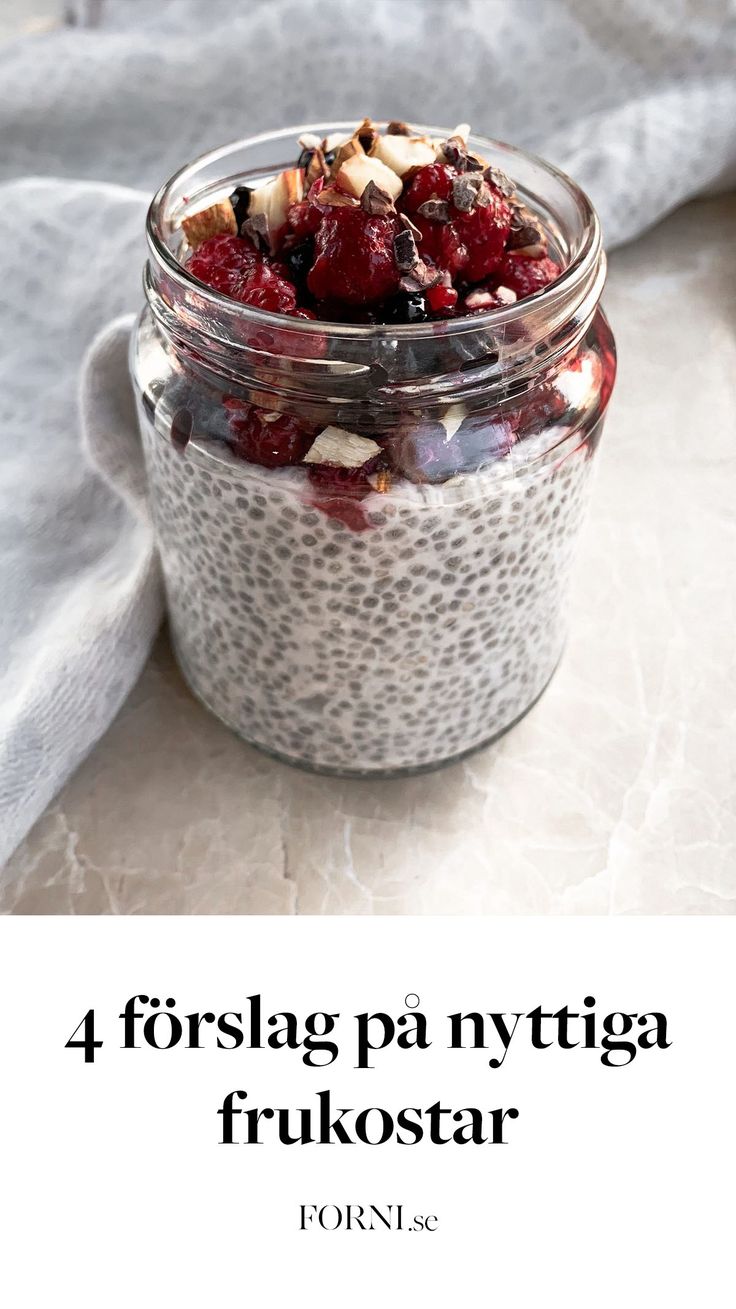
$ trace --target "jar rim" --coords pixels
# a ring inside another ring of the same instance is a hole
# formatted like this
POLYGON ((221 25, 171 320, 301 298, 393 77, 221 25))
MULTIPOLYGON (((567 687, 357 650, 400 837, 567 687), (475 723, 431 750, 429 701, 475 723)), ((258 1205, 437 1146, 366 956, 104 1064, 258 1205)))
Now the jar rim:
MULTIPOLYGON (((177 170, 155 193, 146 216, 146 233, 149 249, 158 266, 183 294, 193 290, 204 304, 226 312, 233 322, 286 330, 307 338, 315 332, 346 341, 398 339, 404 342, 441 336, 454 337, 487 329, 498 332, 517 323, 532 311, 546 307, 550 310, 583 298, 603 255, 600 222, 594 206, 582 188, 562 170, 533 153, 492 138, 471 133, 468 138, 470 148, 481 153, 521 159, 563 188, 580 216, 582 232, 577 248, 557 279, 530 296, 511 304, 452 319, 432 320, 415 324, 359 324, 296 318, 241 303, 212 288, 192 275, 167 245, 164 233, 166 217, 173 199, 192 178, 239 150, 294 140, 308 131, 322 136, 355 129, 354 119, 303 125, 270 131, 229 142, 202 154, 177 170)), ((416 124, 415 133, 445 139, 451 130, 416 124)), ((387 120, 375 120, 375 127, 387 127, 387 120)))

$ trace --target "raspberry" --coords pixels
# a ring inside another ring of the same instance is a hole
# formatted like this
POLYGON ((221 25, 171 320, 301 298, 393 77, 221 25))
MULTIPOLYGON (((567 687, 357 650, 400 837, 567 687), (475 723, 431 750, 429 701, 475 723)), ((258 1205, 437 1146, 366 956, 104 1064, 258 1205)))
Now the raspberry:
POLYGON ((433 313, 450 313, 456 305, 458 300, 458 293, 454 288, 438 285, 428 289, 426 296, 427 305, 433 313))
POLYGON ((493 271, 502 255, 511 225, 511 211, 505 198, 498 188, 490 186, 490 204, 476 206, 468 214, 456 209, 453 203, 453 183, 460 175, 456 169, 448 165, 433 164, 419 169, 407 187, 402 206, 412 217, 422 234, 421 253, 423 258, 429 256, 436 265, 469 282, 479 281, 493 271), (438 221, 418 213, 419 207, 429 200, 445 201, 449 206, 450 221, 438 221))
POLYGON ((417 170, 404 193, 402 206, 408 214, 415 214, 422 203, 432 199, 451 201, 453 180, 458 174, 455 169, 443 164, 429 164, 417 170))
POLYGON ((256 250, 248 240, 227 234, 220 234, 206 240, 191 257, 188 268, 191 273, 209 286, 235 300, 271 312, 289 314, 296 309, 296 290, 285 277, 283 265, 272 263, 256 250))
POLYGON ((314 506, 329 516, 338 520, 354 531, 366 530, 370 525, 360 503, 373 489, 367 475, 376 467, 376 459, 358 468, 345 468, 327 464, 308 465, 308 476, 318 492, 313 501, 314 506))
POLYGON ((302 200, 290 206, 287 218, 289 228, 300 242, 315 234, 320 225, 324 210, 316 201, 317 197, 324 187, 324 178, 318 178, 312 185, 307 196, 302 200))
POLYGON ((254 267, 262 258, 249 241, 229 234, 220 234, 207 239, 191 257, 188 264, 188 271, 207 285, 238 300, 241 287, 248 279, 254 267))
POLYGON ((264 262, 253 273, 249 282, 242 287, 238 299, 242 302, 273 313, 292 314, 296 308, 296 292, 293 285, 264 262))
POLYGON ((504 286, 516 292, 518 299, 522 299, 538 291, 558 278, 562 270, 551 258, 534 259, 527 256, 506 254, 494 270, 494 283, 498 286, 504 286))
POLYGON ((306 428, 294 418, 288 415, 279 415, 271 421, 266 420, 266 412, 235 397, 227 397, 223 403, 230 412, 229 424, 232 435, 231 447, 235 456, 270 469, 300 463, 314 440, 314 432, 306 428))
POLYGON ((309 290, 317 299, 362 305, 377 303, 398 291, 399 275, 393 252, 393 239, 398 230, 398 220, 393 217, 371 216, 360 207, 324 207, 324 215, 315 237, 315 261, 307 280, 309 290))
POLYGON ((467 248, 468 256, 461 269, 463 278, 470 282, 477 282, 493 272, 502 256, 511 225, 511 212, 507 202, 501 193, 492 186, 490 203, 486 206, 477 205, 469 214, 459 216, 450 225, 467 248))

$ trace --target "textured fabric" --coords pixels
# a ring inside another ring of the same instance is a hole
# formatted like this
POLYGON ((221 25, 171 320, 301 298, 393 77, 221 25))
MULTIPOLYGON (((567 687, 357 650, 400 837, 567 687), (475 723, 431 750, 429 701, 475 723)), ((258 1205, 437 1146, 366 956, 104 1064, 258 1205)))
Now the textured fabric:
POLYGON ((143 664, 161 614, 160 584, 142 488, 126 372, 127 319, 105 325, 139 305, 146 195, 184 160, 221 141, 284 124, 374 113, 449 126, 468 119, 476 130, 530 147, 566 168, 587 188, 600 211, 609 246, 631 238, 691 195, 734 185, 735 5, 724 0, 498 0, 249 0, 89 0, 69 6, 77 24, 7 45, 0 53, 0 293, 2 427, 0 478, 0 864, 114 716, 143 664))

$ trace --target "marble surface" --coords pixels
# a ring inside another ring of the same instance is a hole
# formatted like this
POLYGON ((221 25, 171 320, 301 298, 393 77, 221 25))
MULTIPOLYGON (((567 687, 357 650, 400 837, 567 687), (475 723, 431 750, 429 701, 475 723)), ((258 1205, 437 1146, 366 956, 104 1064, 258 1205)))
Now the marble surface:
POLYGON ((692 203, 612 259, 606 304, 619 344, 620 369, 575 576, 571 637, 561 668, 541 703, 503 742, 464 763, 423 778, 372 783, 317 778, 274 763, 242 744, 195 702, 182 682, 163 634, 141 680, 112 727, 12 858, 0 880, 0 911, 7 913, 381 913, 729 914, 736 911, 736 640, 736 396, 736 276, 732 253, 736 199, 692 203))

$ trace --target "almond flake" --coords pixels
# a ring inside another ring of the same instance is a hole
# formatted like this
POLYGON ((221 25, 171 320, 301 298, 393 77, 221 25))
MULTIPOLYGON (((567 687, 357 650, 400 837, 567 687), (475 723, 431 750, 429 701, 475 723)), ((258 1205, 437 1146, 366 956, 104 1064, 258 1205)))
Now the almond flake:
POLYGON ((375 144, 374 155, 401 178, 411 169, 420 167, 435 162, 435 152, 427 137, 410 137, 402 135, 386 135, 378 138, 375 144))
POLYGON ((250 198, 247 223, 243 226, 246 232, 250 232, 251 226, 260 235, 264 235, 271 253, 275 252, 287 222, 288 211, 291 205, 302 200, 304 193, 304 175, 302 169, 292 168, 279 174, 270 181, 254 190, 250 198), (262 218, 265 218, 266 229, 264 234, 263 227, 262 218))
POLYGON ((359 202, 355 197, 337 189, 335 186, 329 186, 313 196, 316 204, 331 207, 357 207, 359 202))
POLYGON ((329 425, 316 438, 313 444, 303 459, 303 463, 328 464, 345 468, 359 468, 380 453, 381 447, 377 442, 333 425, 329 425))
POLYGON ((475 290, 466 296, 464 302, 465 306, 470 309, 492 308, 496 302, 494 296, 490 291, 484 290, 475 290))
POLYGON ((449 408, 443 417, 439 419, 439 424, 445 428, 447 441, 451 440, 459 429, 465 417, 465 412, 462 406, 456 405, 449 408))
POLYGON ((182 227, 188 243, 192 250, 196 250, 203 242, 216 235, 226 233, 237 235, 238 230, 235 215, 232 204, 228 200, 214 205, 182 220, 182 227))
POLYGON ((317 149, 321 147, 321 140, 316 134, 310 133, 304 133, 298 139, 298 143, 302 149, 309 150, 317 149))
POLYGON ((403 190, 400 178, 378 158, 359 153, 354 154, 343 163, 333 180, 338 188, 360 200, 368 183, 372 181, 383 191, 387 193, 395 200, 403 190))

